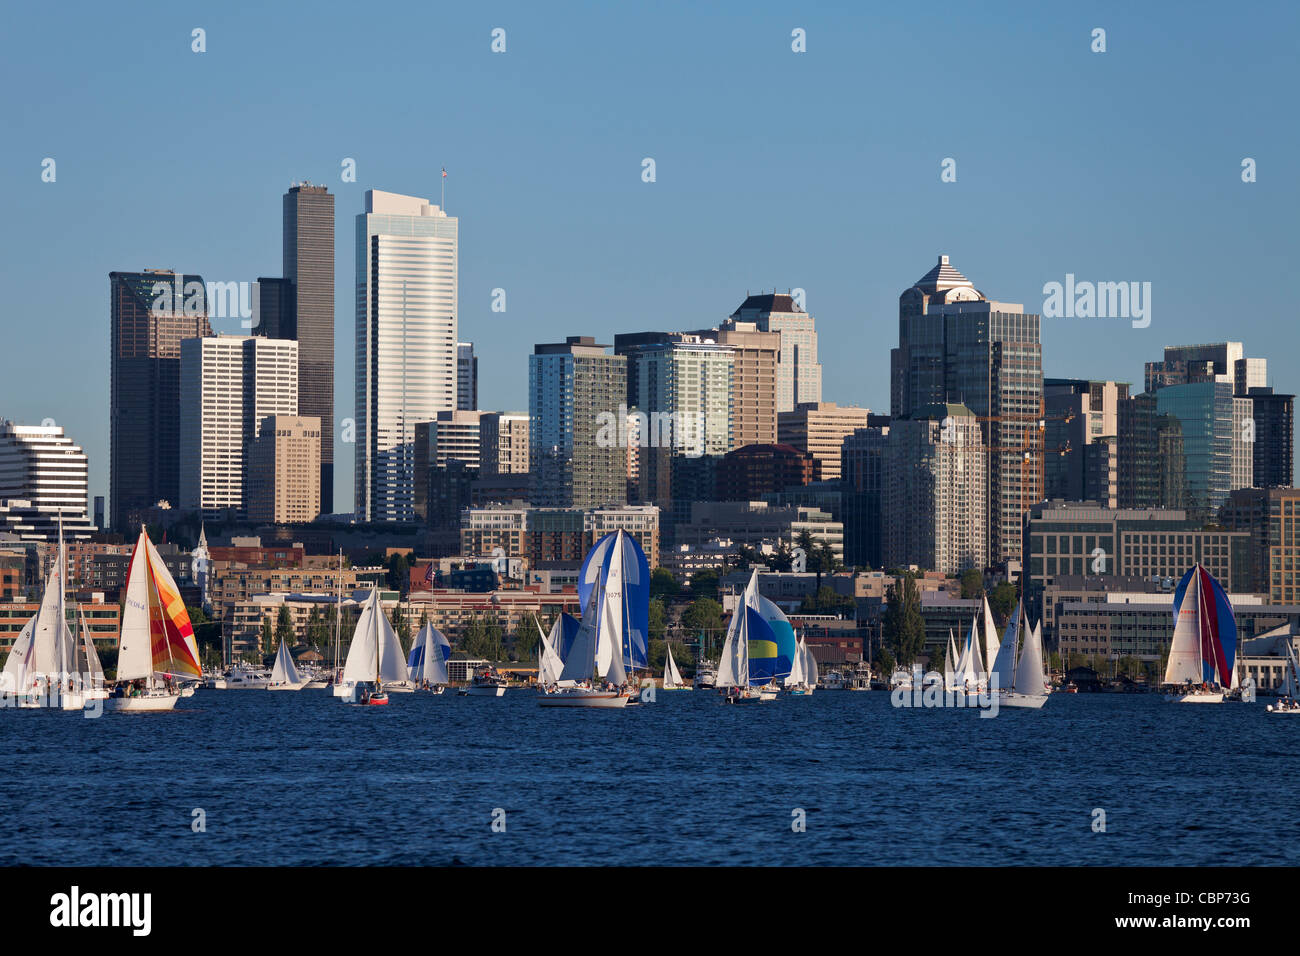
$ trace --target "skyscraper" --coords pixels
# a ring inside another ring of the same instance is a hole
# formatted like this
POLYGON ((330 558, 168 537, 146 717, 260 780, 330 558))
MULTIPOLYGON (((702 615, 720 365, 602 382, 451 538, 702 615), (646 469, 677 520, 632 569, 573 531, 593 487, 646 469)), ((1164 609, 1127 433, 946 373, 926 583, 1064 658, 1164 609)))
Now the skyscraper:
POLYGON ((850 567, 880 568, 884 561, 882 513, 885 456, 890 426, 884 425, 857 429, 843 440, 841 459, 842 518, 844 529, 845 564, 850 567))
POLYGON ((457 347, 457 400, 456 409, 462 411, 478 409, 478 360, 474 353, 474 346, 472 342, 458 342, 457 347))
POLYGON ((19 499, 29 501, 34 508, 47 509, 54 521, 61 512, 65 521, 85 523, 88 501, 88 460, 82 448, 73 442, 59 425, 20 425, 10 421, 0 422, 0 500, 19 499))
POLYGON ((1187 506, 1188 515, 1198 521, 1212 520, 1231 490, 1234 445, 1240 432, 1234 430, 1235 409, 1231 381, 1207 379, 1180 385, 1166 385, 1155 392, 1156 408, 1159 413, 1172 415, 1181 422, 1188 495, 1187 506))
POLYGON ((438 412, 456 409, 457 370, 458 220, 424 199, 372 190, 366 192, 366 209, 356 220, 357 263, 356 420, 356 516, 362 521, 414 521, 415 423, 435 420, 438 412))
POLYGON ((313 416, 298 416, 275 414, 262 419, 255 438, 248 444, 246 458, 245 501, 247 516, 250 521, 278 523, 300 523, 313 521, 321 512, 319 489, 321 432, 319 420, 313 416))
POLYGON ((774 444, 777 440, 777 367, 782 345, 781 332, 760 332, 756 323, 726 319, 715 329, 700 330, 690 333, 732 349, 732 371, 729 451, 752 444, 774 444))
POLYGON ((1118 507, 1117 465, 1115 460, 1119 402, 1128 398, 1128 383, 1071 379, 1044 379, 1045 425, 1044 450, 1044 498, 1076 501, 1091 500, 1107 507, 1118 507))
POLYGON ((298 407, 298 342, 254 336, 220 336, 184 340, 181 347, 180 432, 180 507, 202 511, 205 517, 215 518, 225 513, 247 516, 247 453, 268 416, 296 416, 298 407))
POLYGON ((832 402, 799 403, 794 410, 780 413, 778 417, 778 441, 813 455, 817 465, 815 480, 838 481, 841 476, 841 456, 844 439, 857 429, 869 427, 870 421, 870 410, 854 406, 840 406, 832 402))
POLYGON ((213 334, 208 319, 206 287, 201 276, 178 274, 165 269, 140 272, 110 272, 111 327, 110 460, 110 519, 115 530, 128 531, 140 513, 162 500, 176 504, 179 496, 179 417, 181 340, 213 334))
POLYGON ((1117 407, 1116 469, 1117 475, 1117 506, 1122 509, 1186 509, 1188 498, 1182 424, 1174 415, 1158 411, 1155 395, 1145 393, 1119 400, 1117 407))
POLYGON ((814 318, 797 306, 792 295, 771 293, 748 296, 730 317, 736 323, 753 323, 757 331, 780 333, 780 351, 777 364, 776 412, 792 411, 799 403, 820 402, 822 398, 822 367, 818 360, 818 343, 814 318))
POLYGON ((289 285, 287 292, 293 333, 272 333, 272 337, 295 339, 298 343, 299 415, 320 418, 321 461, 320 466, 321 511, 333 513, 334 441, 334 197, 325 186, 300 183, 291 186, 283 198, 283 278, 289 285))
POLYGON ((626 504, 627 465, 626 430, 621 408, 626 406, 627 357, 608 354, 605 346, 586 336, 569 336, 564 343, 538 344, 529 359, 529 436, 535 507, 587 508, 626 504))
POLYGON ((988 557, 999 564, 1020 557, 1023 513, 1043 496, 1043 390, 1039 315, 1025 312, 1022 305, 990 301, 950 264, 948 256, 940 256, 936 265, 899 297, 899 346, 891 351, 891 415, 900 417, 934 404, 959 403, 965 405, 980 424, 989 460, 988 557))
POLYGON ((1294 394, 1276 394, 1270 387, 1251 387, 1248 393, 1253 406, 1254 435, 1253 450, 1253 483, 1256 488, 1291 487, 1293 483, 1294 423, 1294 394))
POLYGON ((516 474, 527 473, 529 469, 529 415, 525 412, 484 412, 480 419, 480 461, 482 474, 516 474))

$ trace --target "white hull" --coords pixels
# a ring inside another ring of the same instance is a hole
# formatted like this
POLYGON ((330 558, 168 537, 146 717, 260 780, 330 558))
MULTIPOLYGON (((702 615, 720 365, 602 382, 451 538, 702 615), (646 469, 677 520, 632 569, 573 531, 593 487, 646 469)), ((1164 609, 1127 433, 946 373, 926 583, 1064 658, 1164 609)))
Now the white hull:
POLYGON ((1163 699, 1167 702, 1207 704, 1220 704, 1224 702, 1224 695, 1223 691, 1204 693, 1166 693, 1163 699))
POLYGON ((385 684, 383 689, 388 693, 413 693, 416 689, 413 685, 403 682, 399 683, 385 684))
POLYGON ((504 696, 505 690, 505 686, 475 685, 471 685, 461 689, 461 696, 477 696, 500 697, 504 696))
POLYGON ((357 685, 353 682, 345 682, 332 685, 332 696, 336 698, 351 699, 356 695, 356 689, 357 685))
POLYGON ((331 686, 326 679, 314 679, 309 681, 304 685, 304 689, 322 689, 331 686))
POLYGON ((1270 704, 1266 706, 1266 712, 1274 714, 1300 714, 1300 707, 1280 708, 1278 705, 1270 704))
POLYGON ((298 691, 303 689, 309 685, 302 683, 293 684, 291 683, 276 684, 272 683, 267 685, 266 689, 270 691, 298 691))
POLYGON ((579 707, 613 709, 625 707, 630 699, 629 695, 621 695, 613 691, 593 691, 579 690, 577 691, 565 691, 539 695, 538 702, 542 707, 579 707))
POLYGON ((682 685, 663 685, 660 689, 664 691, 692 691, 694 688, 690 686, 682 685))
POLYGON ((1028 695, 1011 692, 999 695, 999 707, 1006 707, 1028 709, 1041 709, 1048 699, 1048 695, 1028 695))
POLYGON ((179 699, 179 695, 163 694, 136 697, 110 698, 107 703, 108 709, 120 712, 154 712, 169 711, 174 709, 179 699))

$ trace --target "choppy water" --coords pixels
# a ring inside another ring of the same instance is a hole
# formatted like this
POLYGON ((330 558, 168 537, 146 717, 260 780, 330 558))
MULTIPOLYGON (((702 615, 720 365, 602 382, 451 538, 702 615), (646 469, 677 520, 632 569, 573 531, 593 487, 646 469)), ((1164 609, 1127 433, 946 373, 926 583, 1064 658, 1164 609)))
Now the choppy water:
POLYGON ((990 720, 969 711, 894 710, 886 693, 829 692, 745 707, 723 707, 714 692, 660 693, 655 703, 621 712, 540 708, 530 692, 512 690, 502 699, 393 694, 388 708, 348 707, 322 691, 201 691, 172 714, 83 717, 43 711, 0 711, 7 756, 0 782, 0 864, 523 864, 1300 864, 1299 717, 1267 716, 1263 705, 1167 706, 1153 696, 1055 695, 1041 712, 1006 711, 990 720), (806 810, 807 831, 792 833, 793 809, 806 810), (1093 808, 1106 811, 1106 833, 1093 833, 1093 808), (206 833, 192 832, 194 809, 204 810, 206 833), (505 833, 492 831, 494 809, 505 810, 505 833))

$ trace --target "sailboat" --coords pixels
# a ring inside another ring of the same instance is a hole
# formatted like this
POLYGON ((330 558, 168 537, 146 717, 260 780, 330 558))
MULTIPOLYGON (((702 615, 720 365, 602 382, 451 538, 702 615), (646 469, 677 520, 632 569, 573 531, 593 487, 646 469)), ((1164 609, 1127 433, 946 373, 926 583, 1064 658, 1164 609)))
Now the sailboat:
POLYGON ((0 683, 6 697, 12 695, 20 709, 36 709, 41 707, 41 695, 35 679, 34 654, 34 634, 36 619, 34 615, 28 622, 15 640, 5 664, 0 683))
POLYGON ((976 618, 972 618, 972 623, 956 665, 951 688, 954 692, 965 694, 971 704, 976 703, 975 699, 986 687, 986 678, 981 651, 976 618))
POLYGON ((1163 683, 1170 688, 1165 697, 1165 701, 1193 703, 1223 703, 1225 688, 1236 686, 1237 674, 1234 666, 1237 640, 1235 617, 1230 603, 1221 586, 1203 566, 1196 564, 1186 572, 1174 592, 1174 630, 1163 683))
MULTIPOLYGON (((635 537, 621 529, 605 535, 595 543, 584 559, 578 578, 579 607, 585 607, 591 590, 599 591, 602 611, 611 614, 611 626, 617 626, 617 639, 629 685, 637 685, 637 670, 648 670, 649 588, 649 570, 647 558, 635 537), (612 602, 607 612, 603 611, 612 602)), ((638 704, 640 698, 632 697, 628 705, 638 704)), ((561 657, 567 661, 566 655, 557 647, 561 657)))
POLYGON ((282 639, 279 643, 277 654, 272 671, 271 680, 266 686, 267 690, 288 691, 295 691, 300 690, 306 685, 306 681, 300 676, 292 656, 288 648, 288 642, 282 639))
POLYGON ((560 674, 560 683, 571 682, 568 686, 558 687, 552 692, 539 695, 538 702, 543 707, 624 708, 631 696, 623 663, 619 607, 621 603, 621 571, 616 565, 611 568, 603 595, 600 588, 592 588, 589 592, 581 623, 560 674))
POLYGON ((716 686, 723 691, 724 703, 744 703, 774 699, 778 681, 790 673, 796 651, 796 642, 788 620, 776 605, 758 593, 758 572, 754 571, 732 616, 724 642, 716 686))
POLYGON ((1300 665, 1292 638, 1289 633, 1285 638, 1285 651, 1287 660, 1284 670, 1284 678, 1278 701, 1265 707, 1267 713, 1288 714, 1300 713, 1300 665))
POLYGON ((78 604, 77 613, 79 642, 74 642, 72 661, 72 687, 63 695, 63 706, 65 710, 82 709, 87 701, 108 699, 108 692, 104 685, 103 669, 92 640, 80 606, 78 604))
POLYGON ((793 696, 803 697, 812 695, 817 684, 818 674, 815 661, 806 643, 806 638, 800 638, 797 642, 790 673, 785 680, 785 688, 793 696))
POLYGON ((180 695, 173 678, 200 678, 202 674, 198 651, 189 616, 174 580, 142 526, 132 557, 126 585, 119 649, 117 680, 125 695, 108 699, 109 708, 124 712, 172 711, 180 695))
POLYGON ((350 687, 350 693, 344 699, 351 703, 374 705, 387 705, 388 697, 383 688, 385 682, 407 681, 409 676, 399 639, 381 605, 378 590, 372 590, 363 607, 354 632, 343 670, 343 684, 350 687))
POLYGON ((956 682, 956 673, 954 669, 954 664, 957 658, 955 641, 953 633, 950 627, 950 635, 944 662, 944 691, 955 691, 957 687, 956 682))
POLYGON ((447 664, 451 651, 449 640, 430 623, 426 622, 419 630, 414 641, 408 663, 410 680, 418 688, 425 687, 435 694, 442 694, 449 683, 447 664))
POLYGON ((984 659, 991 671, 995 657, 1000 647, 1000 642, 992 612, 988 600, 986 593, 982 597, 982 606, 984 638, 984 659))
POLYGON ((999 692, 999 706, 1027 709, 1041 709, 1049 696, 1041 641, 1041 633, 1038 626, 1025 628, 1023 604, 1019 601, 1013 611, 993 662, 990 677, 996 676, 999 692), (1020 630, 1026 631, 1022 646, 1018 647, 1020 630))
POLYGON ((690 691, 694 689, 684 684, 682 678, 672 654, 670 643, 666 649, 666 654, 662 690, 690 691))

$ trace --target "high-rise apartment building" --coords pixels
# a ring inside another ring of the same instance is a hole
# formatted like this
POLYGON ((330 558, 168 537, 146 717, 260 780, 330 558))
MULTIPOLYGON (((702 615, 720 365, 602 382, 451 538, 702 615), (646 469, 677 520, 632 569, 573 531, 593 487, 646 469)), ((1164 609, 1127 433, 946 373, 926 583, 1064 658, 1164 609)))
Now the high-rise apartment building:
POLYGON ((844 527, 845 564, 850 567, 880 568, 884 564, 882 500, 884 481, 885 456, 890 428, 886 425, 857 429, 845 438, 842 445, 841 468, 842 519, 844 527))
POLYGON ((940 256, 937 264, 899 297, 899 346, 891 351, 891 414, 897 418, 934 404, 963 403, 979 421, 988 458, 988 556, 997 564, 1020 558, 1022 516, 1031 504, 1041 500, 1043 491, 1043 393, 1039 315, 1025 312, 1022 305, 990 301, 950 264, 948 256, 940 256))
POLYGON ((888 567, 915 565, 921 569, 953 574, 972 568, 983 570, 988 565, 988 473, 983 434, 975 415, 962 404, 944 404, 920 408, 905 418, 892 418, 885 441, 881 509, 883 517, 883 564, 888 567))
POLYGON ((110 461, 110 519, 115 530, 128 530, 142 513, 162 500, 175 504, 179 496, 179 470, 180 344, 183 339, 213 334, 208 319, 206 287, 201 276, 156 270, 135 273, 110 272, 111 327, 110 461))
POLYGON ((841 454, 844 440, 856 430, 870 425, 870 410, 854 406, 839 406, 833 402, 799 403, 795 410, 778 414, 778 443, 790 445, 812 455, 817 464, 814 480, 837 481, 841 476, 841 454))
POLYGON ((608 354, 606 345, 597 344, 591 336, 569 336, 564 343, 537 344, 529 360, 529 416, 530 470, 533 476, 533 504, 540 507, 592 508, 626 504, 627 457, 625 420, 627 389, 627 357, 608 354))
POLYGON ((1267 593, 1271 604, 1295 605, 1300 602, 1300 489, 1288 487, 1236 489, 1229 494, 1220 512, 1219 521, 1229 531, 1246 532, 1251 554, 1249 591, 1267 593))
POLYGON ((415 424, 434 420, 439 412, 456 409, 457 380, 458 220, 424 199, 369 189, 366 194, 366 208, 356 221, 357 266, 356 429, 356 516, 361 521, 414 521, 415 424))
POLYGON ((21 425, 7 420, 0 423, 0 500, 26 500, 35 508, 48 509, 53 517, 62 514, 66 522, 86 523, 88 502, 88 459, 81 447, 73 442, 59 425, 21 425))
POLYGON ((480 419, 480 469, 483 474, 521 474, 529 471, 529 415, 525 412, 482 412, 480 419))
POLYGON ((186 339, 181 343, 180 438, 180 507, 201 511, 207 517, 247 514, 246 483, 246 456, 249 445, 259 436, 262 422, 272 415, 298 415, 298 342, 257 336, 220 336, 186 339))
POLYGON ((1116 455, 1119 403, 1129 398, 1129 386, 1125 383, 1071 379, 1044 379, 1045 424, 1044 435, 1044 496, 1049 499, 1100 501, 1110 508, 1118 505, 1118 473, 1116 455))
MULTIPOLYGON (((1154 394, 1144 393, 1119 401, 1117 409, 1116 467, 1117 477, 1117 507, 1121 509, 1186 509, 1189 496, 1187 484, 1182 422, 1174 415, 1159 412, 1154 394)), ((1091 495, 1084 495, 1087 500, 1099 500, 1091 495)))
POLYGON ((1253 424, 1252 472, 1254 487, 1289 487, 1293 486, 1294 438, 1294 408, 1295 396, 1291 394, 1277 394, 1269 387, 1251 387, 1247 393, 1252 404, 1253 424))
POLYGON ((761 332, 756 323, 726 319, 717 328, 700 330, 691 333, 706 341, 711 340, 732 350, 732 371, 729 451, 755 444, 774 444, 777 440, 777 368, 782 346, 781 332, 761 332))
POLYGON ((476 410, 478 406, 478 360, 474 353, 474 345, 470 342, 458 342, 457 347, 457 410, 476 410))
POLYGON ((822 367, 818 360, 818 344, 814 318, 797 304, 792 295, 771 293, 748 296, 730 317, 735 324, 752 323, 759 332, 780 333, 780 350, 777 363, 776 396, 776 412, 792 411, 799 403, 820 402, 822 398, 822 367))
POLYGON ((247 517, 251 521, 278 523, 304 523, 313 521, 321 512, 320 482, 321 426, 317 417, 277 414, 264 417, 248 447, 245 496, 247 517))

